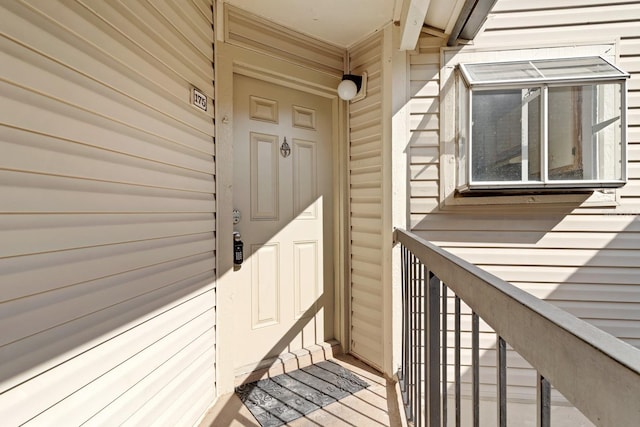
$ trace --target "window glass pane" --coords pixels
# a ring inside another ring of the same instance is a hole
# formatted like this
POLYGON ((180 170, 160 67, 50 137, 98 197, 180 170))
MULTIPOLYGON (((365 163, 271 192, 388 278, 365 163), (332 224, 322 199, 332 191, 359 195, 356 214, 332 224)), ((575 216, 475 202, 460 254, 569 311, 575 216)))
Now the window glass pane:
POLYGON ((498 83, 507 81, 516 82, 523 82, 535 80, 539 81, 547 79, 573 79, 596 78, 622 78, 628 76, 600 57, 587 57, 585 58, 577 58, 542 60, 520 61, 496 63, 461 64, 462 69, 471 84, 482 83, 498 83))
POLYGON ((555 60, 537 61, 533 61, 533 65, 538 69, 545 78, 552 78, 571 77, 569 78, 583 77, 587 78, 589 77, 620 76, 620 72, 601 58, 597 57, 589 58, 575 58, 555 60))
POLYGON ((472 181, 526 181, 530 179, 539 180, 540 147, 539 139, 540 131, 540 88, 533 88, 498 90, 474 91, 472 98, 472 181))
POLYGON ((472 81, 491 81, 514 80, 524 80, 542 78, 541 74, 532 66, 530 62, 515 62, 511 63, 491 64, 468 64, 466 68, 472 81))
POLYGON ((611 83, 609 84, 587 85, 549 88, 548 141, 548 172, 550 180, 618 180, 622 179, 621 84, 611 83))

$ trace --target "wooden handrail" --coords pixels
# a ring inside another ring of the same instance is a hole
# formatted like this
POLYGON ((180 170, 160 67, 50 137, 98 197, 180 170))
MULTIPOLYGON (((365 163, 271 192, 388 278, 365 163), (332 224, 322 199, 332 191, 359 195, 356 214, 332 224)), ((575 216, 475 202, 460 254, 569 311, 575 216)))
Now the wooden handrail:
POLYGON ((406 248, 489 325, 579 410, 596 425, 609 426, 637 426, 640 419, 640 350, 580 319, 538 298, 444 250, 412 233, 398 229, 394 231, 394 243, 402 244, 406 248))

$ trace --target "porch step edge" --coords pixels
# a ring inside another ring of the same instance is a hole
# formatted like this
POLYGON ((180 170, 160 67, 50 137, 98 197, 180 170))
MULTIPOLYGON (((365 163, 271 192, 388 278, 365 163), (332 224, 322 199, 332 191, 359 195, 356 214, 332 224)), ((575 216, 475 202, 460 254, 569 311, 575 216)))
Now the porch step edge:
POLYGON ((256 364, 245 365, 235 370, 235 386, 238 386, 285 373, 291 372, 311 365, 318 362, 328 360, 343 353, 343 349, 337 340, 329 340, 329 341, 302 349, 290 352, 284 353, 278 356, 263 360, 256 364))

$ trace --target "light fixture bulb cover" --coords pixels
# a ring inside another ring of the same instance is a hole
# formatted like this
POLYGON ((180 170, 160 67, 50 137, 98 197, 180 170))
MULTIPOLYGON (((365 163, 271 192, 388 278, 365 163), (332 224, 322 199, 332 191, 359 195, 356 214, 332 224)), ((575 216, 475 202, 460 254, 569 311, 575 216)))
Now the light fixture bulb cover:
POLYGON ((344 79, 338 86, 337 90, 340 98, 347 101, 353 99, 356 95, 358 91, 358 87, 354 81, 348 79, 344 79))

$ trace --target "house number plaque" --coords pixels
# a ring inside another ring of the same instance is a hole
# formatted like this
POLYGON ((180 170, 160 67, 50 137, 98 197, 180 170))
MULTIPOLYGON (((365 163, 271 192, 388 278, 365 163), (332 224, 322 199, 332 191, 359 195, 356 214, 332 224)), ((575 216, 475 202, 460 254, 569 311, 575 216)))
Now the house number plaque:
POLYGON ((207 107, 208 103, 207 97, 203 92, 198 89, 192 86, 191 91, 191 100, 193 105, 198 108, 204 111, 207 111, 207 107))

